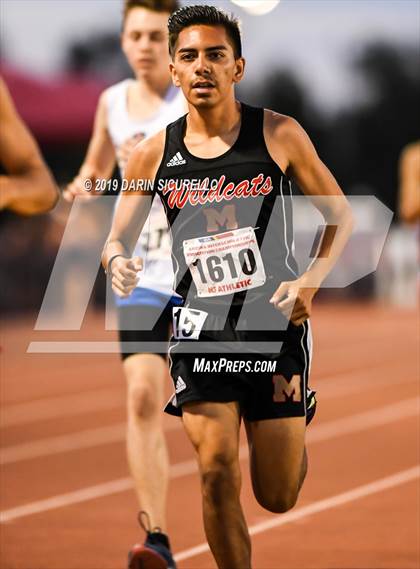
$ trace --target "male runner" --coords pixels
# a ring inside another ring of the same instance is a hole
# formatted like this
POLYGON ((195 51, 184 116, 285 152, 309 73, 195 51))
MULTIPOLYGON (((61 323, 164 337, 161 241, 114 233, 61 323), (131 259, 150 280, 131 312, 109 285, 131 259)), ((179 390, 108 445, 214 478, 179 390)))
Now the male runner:
POLYGON ((42 157, 37 144, 16 111, 14 105, 4 81, 0 78, 0 163, 7 174, 0 174, 0 210, 7 209, 22 215, 33 215, 47 212, 53 208, 58 199, 58 190, 51 174, 42 157))
POLYGON ((267 110, 252 108, 235 100, 234 87, 243 77, 245 63, 241 53, 241 39, 237 21, 212 6, 183 7, 169 19, 169 40, 173 83, 181 87, 188 101, 189 113, 137 147, 131 156, 126 171, 127 180, 155 180, 153 192, 125 194, 120 202, 102 257, 116 293, 124 298, 134 289, 138 272, 130 255, 155 193, 163 200, 171 229, 177 292, 185 299, 182 308, 174 308, 174 338, 170 349, 172 377, 175 385, 177 408, 181 407, 184 427, 197 452, 202 486, 204 525, 209 544, 219 569, 251 569, 250 540, 239 498, 241 482, 238 453, 240 421, 244 420, 249 441, 253 489, 259 504, 273 512, 285 512, 294 506, 306 473, 305 430, 309 415, 305 396, 310 360, 308 319, 314 295, 333 265, 352 231, 352 216, 347 202, 333 177, 317 155, 306 133, 293 119, 267 110), (328 226, 311 266, 299 277, 293 254, 289 176, 294 178, 324 216, 328 226))
MULTIPOLYGON (((120 337, 124 370, 127 381, 127 403, 128 415, 127 446, 128 458, 140 504, 144 512, 138 520, 147 531, 145 546, 135 545, 130 554, 130 567, 136 568, 160 555, 157 568, 175 567, 166 534, 166 503, 169 464, 162 423, 163 391, 168 372, 166 349, 161 353, 147 352, 146 342, 168 342, 172 320, 172 307, 180 302, 173 292, 173 271, 170 256, 170 239, 166 217, 160 199, 155 201, 146 225, 136 246, 135 255, 144 259, 145 263, 141 281, 129 299, 117 299, 120 337), (129 342, 136 345, 134 352, 124 347, 129 342)), ((169 67, 167 20, 170 14, 178 8, 176 0, 126 0, 123 13, 122 48, 135 75, 135 79, 127 79, 105 90, 99 100, 93 134, 86 157, 76 178, 66 189, 64 195, 70 202, 77 196, 88 199, 96 196, 94 192, 86 193, 85 182, 89 178, 94 189, 99 181, 111 177, 116 159, 123 179, 127 158, 139 141, 156 133, 185 112, 186 104, 181 90, 172 85, 169 67)))

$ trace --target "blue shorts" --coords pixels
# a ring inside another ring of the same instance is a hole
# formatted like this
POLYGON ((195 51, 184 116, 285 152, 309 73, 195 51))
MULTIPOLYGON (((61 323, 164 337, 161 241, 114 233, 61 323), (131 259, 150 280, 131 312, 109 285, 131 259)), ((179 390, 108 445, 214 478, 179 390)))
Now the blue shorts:
POLYGON ((175 306, 179 306, 183 301, 181 297, 173 295, 173 296, 148 288, 142 287, 136 287, 128 298, 121 298, 116 295, 115 296, 116 307, 139 306, 154 306, 158 308, 164 308, 170 301, 175 306))

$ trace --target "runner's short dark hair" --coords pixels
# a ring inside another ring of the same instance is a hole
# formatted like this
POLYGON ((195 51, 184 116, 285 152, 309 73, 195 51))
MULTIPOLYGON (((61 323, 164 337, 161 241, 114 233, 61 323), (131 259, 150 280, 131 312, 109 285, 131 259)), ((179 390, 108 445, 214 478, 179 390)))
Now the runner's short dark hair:
POLYGON ((226 31, 228 37, 232 43, 235 59, 242 57, 241 33, 240 33, 239 20, 232 15, 220 10, 213 6, 203 5, 192 5, 183 7, 173 13, 168 22, 169 36, 169 50, 172 57, 174 56, 176 42, 181 31, 186 28, 195 25, 222 26, 226 31))
POLYGON ((178 0, 124 0, 123 15, 123 26, 125 22, 128 14, 132 9, 137 8, 145 8, 151 11, 162 13, 167 13, 171 14, 176 11, 180 9, 180 4, 178 0))

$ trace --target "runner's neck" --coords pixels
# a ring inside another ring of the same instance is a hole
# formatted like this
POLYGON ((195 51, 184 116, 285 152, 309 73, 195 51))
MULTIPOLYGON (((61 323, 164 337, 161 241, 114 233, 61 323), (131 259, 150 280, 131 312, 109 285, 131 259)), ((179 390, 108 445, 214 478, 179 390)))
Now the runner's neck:
POLYGON ((209 109, 199 109, 189 105, 189 113, 187 117, 186 127, 185 140, 196 144, 207 139, 221 138, 227 142, 236 140, 240 129, 241 119, 241 106, 239 101, 233 100, 228 103, 209 109))

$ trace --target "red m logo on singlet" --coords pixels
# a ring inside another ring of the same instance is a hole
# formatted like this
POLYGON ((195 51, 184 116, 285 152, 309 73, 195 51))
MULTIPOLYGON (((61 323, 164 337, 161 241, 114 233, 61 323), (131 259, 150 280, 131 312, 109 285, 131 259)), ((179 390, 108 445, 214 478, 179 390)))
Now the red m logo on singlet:
POLYGON ((223 210, 219 211, 214 208, 209 208, 203 209, 203 212, 206 217, 207 221, 207 231, 212 232, 217 231, 223 228, 227 230, 232 230, 238 228, 238 223, 236 217, 236 210, 234 204, 224 205, 223 210))

